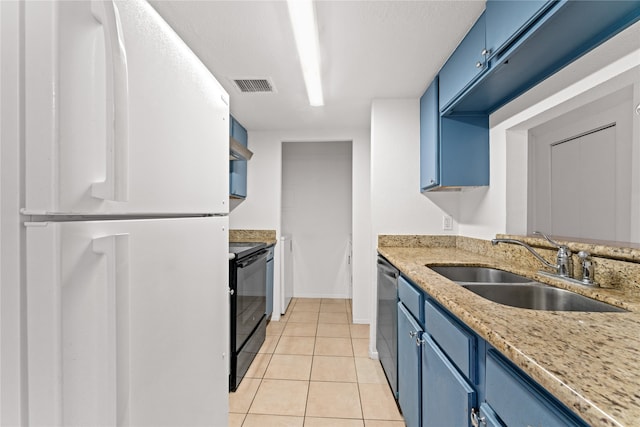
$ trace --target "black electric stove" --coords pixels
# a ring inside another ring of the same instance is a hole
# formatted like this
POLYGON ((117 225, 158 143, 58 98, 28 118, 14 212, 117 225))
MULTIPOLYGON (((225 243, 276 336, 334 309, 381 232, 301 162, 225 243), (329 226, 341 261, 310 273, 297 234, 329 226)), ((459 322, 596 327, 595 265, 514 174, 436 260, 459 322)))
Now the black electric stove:
POLYGON ((230 391, 235 391, 263 343, 266 335, 266 263, 268 252, 266 243, 246 243, 230 242, 229 247, 229 275, 230 299, 230 336, 231 352, 229 386, 230 391))
POLYGON ((235 258, 243 258, 261 249, 266 247, 266 243, 262 242, 229 242, 229 253, 235 255, 234 259, 235 258))

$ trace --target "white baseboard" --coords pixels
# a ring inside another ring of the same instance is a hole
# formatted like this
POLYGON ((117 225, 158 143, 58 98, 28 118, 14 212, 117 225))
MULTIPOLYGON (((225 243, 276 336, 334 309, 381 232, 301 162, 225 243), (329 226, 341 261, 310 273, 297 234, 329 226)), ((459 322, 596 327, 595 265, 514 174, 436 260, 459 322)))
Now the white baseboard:
POLYGON ((295 295, 294 294, 294 298, 316 298, 337 299, 350 299, 349 295, 347 294, 333 294, 313 293, 309 293, 311 294, 295 295))

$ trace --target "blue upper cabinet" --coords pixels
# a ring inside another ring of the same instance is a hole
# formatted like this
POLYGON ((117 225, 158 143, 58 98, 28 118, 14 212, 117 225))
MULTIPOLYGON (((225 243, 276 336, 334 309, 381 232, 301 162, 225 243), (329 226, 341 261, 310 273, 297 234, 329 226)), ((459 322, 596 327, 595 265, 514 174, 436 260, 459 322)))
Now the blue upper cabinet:
POLYGON ((487 115, 450 116, 441 116, 438 109, 438 79, 437 76, 420 99, 420 188, 422 192, 431 191, 458 190, 462 187, 472 187, 485 186, 489 184, 489 123, 487 115))
POLYGON ((438 78, 437 76, 420 99, 420 190, 424 191, 439 185, 439 122, 440 116, 438 108, 438 78))
POLYGON ((231 132, 232 137, 246 147, 248 144, 248 134, 245 128, 236 120, 232 116, 232 134, 231 132))
POLYGON ((488 0, 481 24, 485 28, 488 63, 483 67, 485 71, 466 82, 456 76, 461 75, 468 80, 469 72, 451 72, 455 58, 462 55, 458 50, 466 51, 467 47, 460 45, 440 72, 440 110, 447 115, 489 114, 496 110, 640 19, 640 0, 544 1, 488 0))
MULTIPOLYGON (((247 160, 230 160, 230 178, 229 182, 230 188, 229 192, 231 197, 238 198, 246 198, 247 194, 247 160)), ((234 139, 246 147, 248 144, 248 135, 245 128, 230 115, 230 137, 234 139)))
POLYGON ((445 109, 451 101, 475 80, 482 73, 486 71, 487 67, 487 56, 488 52, 485 48, 485 29, 486 25, 485 14, 483 13, 473 26, 439 72, 440 79, 439 98, 440 109, 445 109))
POLYGON ((499 0, 487 0, 485 13, 486 25, 486 48, 490 57, 500 53, 505 46, 515 38, 521 34, 529 25, 535 21, 546 8, 552 4, 552 0, 513 0, 509 1, 499 0))

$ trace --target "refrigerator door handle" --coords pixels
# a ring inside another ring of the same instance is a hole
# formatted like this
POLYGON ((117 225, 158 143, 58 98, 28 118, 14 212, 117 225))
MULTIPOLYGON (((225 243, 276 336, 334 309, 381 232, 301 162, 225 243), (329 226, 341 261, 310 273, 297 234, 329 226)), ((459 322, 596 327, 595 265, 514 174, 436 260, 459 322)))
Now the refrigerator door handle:
POLYGON ((112 425, 122 425, 130 406, 129 401, 130 380, 129 367, 129 305, 130 279, 129 234, 124 233, 92 239, 92 248, 94 253, 106 256, 107 276, 105 291, 107 309, 103 316, 104 338, 102 350, 106 350, 102 356, 105 363, 105 368, 102 372, 103 377, 99 382, 105 385, 104 404, 104 414, 99 418, 112 425))
POLYGON ((105 34, 106 72, 106 171, 105 181, 93 182, 91 190, 91 195, 96 198, 122 202, 128 201, 129 195, 128 177, 129 173, 129 105, 128 72, 127 58, 122 29, 118 8, 112 0, 93 0, 91 4, 91 11, 96 20, 101 23, 105 34))

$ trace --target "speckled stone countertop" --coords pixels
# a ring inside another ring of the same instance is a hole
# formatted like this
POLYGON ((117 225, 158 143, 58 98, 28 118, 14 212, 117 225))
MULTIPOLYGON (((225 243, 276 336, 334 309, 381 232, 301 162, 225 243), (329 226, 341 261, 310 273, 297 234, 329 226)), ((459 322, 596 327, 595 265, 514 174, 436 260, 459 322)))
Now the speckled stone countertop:
POLYGON ((275 244, 277 243, 276 234, 276 230, 248 230, 231 229, 229 232, 229 242, 263 242, 269 245, 275 244))
POLYGON ((557 285, 536 274, 537 268, 503 259, 483 249, 488 242, 471 239, 456 242, 456 237, 440 237, 423 239, 419 236, 380 236, 377 250, 414 282, 437 300, 567 406, 592 426, 640 426, 640 298, 621 289, 572 289, 630 310, 624 313, 565 312, 528 310, 502 305, 482 298, 429 269, 426 265, 472 265, 496 267, 557 285))

